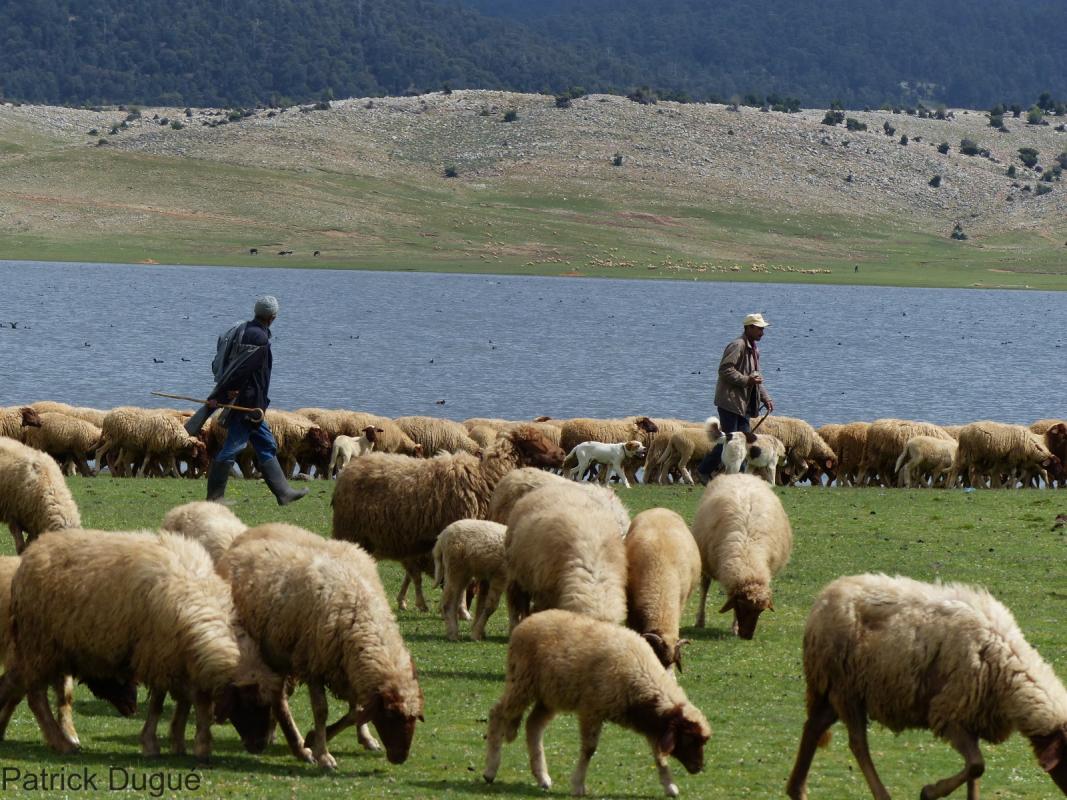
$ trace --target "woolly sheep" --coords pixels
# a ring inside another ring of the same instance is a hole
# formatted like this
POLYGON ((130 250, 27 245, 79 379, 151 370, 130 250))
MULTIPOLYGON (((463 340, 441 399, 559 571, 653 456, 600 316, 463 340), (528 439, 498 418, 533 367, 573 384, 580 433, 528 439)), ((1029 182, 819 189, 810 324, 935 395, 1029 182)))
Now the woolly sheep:
POLYGON ((646 483, 653 477, 660 483, 665 483, 670 473, 676 469, 682 482, 691 485, 695 484, 689 467, 695 467, 713 446, 706 433, 703 425, 690 424, 663 436, 657 435, 649 450, 648 462, 652 464, 652 468, 646 467, 646 483))
POLYGON ((652 508, 634 516, 625 544, 627 567, 627 626, 644 636, 663 665, 669 668, 676 664, 681 671, 681 646, 688 641, 680 638, 681 614, 701 575, 701 557, 695 541, 685 521, 676 512, 663 508, 652 508))
MULTIPOLYGON (((149 710, 140 739, 145 755, 159 754, 156 729, 167 690, 194 702, 197 714, 195 755, 203 761, 211 754, 212 699, 232 689, 251 688, 261 710, 254 733, 259 751, 266 747, 270 712, 262 697, 281 690, 281 679, 265 667, 254 645, 236 623, 229 587, 215 572, 209 555, 198 543, 174 534, 117 533, 81 529, 47 533, 24 553, 11 586, 11 614, 18 623, 14 628, 15 654, 0 685, 0 708, 26 695, 48 745, 57 752, 70 753, 80 748, 76 738, 56 724, 44 690, 68 670, 84 680, 124 681, 134 676, 150 689, 149 710)), ((184 751, 184 718, 177 731, 172 725, 172 743, 176 752, 184 751)))
POLYGON ((106 415, 106 411, 88 407, 77 407, 65 403, 53 401, 36 401, 30 405, 39 413, 56 412, 80 419, 97 427, 102 427, 103 420, 106 415))
POLYGON ((586 795, 586 773, 604 722, 609 721, 643 735, 649 743, 663 789, 669 798, 679 795, 667 762, 672 755, 693 775, 703 769, 704 746, 712 734, 705 716, 691 703, 670 672, 663 670, 643 638, 628 629, 563 610, 549 610, 525 620, 513 631, 508 648, 504 694, 489 712, 485 780, 493 783, 501 763, 502 741, 514 741, 526 708, 533 704, 525 729, 532 773, 542 790, 551 788, 543 745, 543 734, 556 712, 577 712, 581 741, 579 760, 571 779, 571 794, 586 795))
POLYGON ((376 444, 376 451, 382 453, 395 453, 413 456, 431 455, 404 433, 394 421, 390 418, 364 412, 310 408, 301 408, 294 412, 310 419, 327 433, 331 440, 340 434, 358 438, 369 425, 381 429, 376 444))
POLYGON ((95 472, 88 466, 88 459, 93 458, 100 441, 102 430, 97 426, 82 419, 57 412, 43 412, 39 415, 40 427, 25 427, 23 441, 28 445, 51 455, 57 462, 63 464, 63 471, 67 474, 73 474, 75 466, 82 476, 91 476, 95 472))
POLYGON ((575 484, 560 476, 538 468, 524 467, 510 472, 501 479, 492 494, 487 515, 487 519, 506 525, 511 512, 518 500, 530 492, 547 485, 566 485, 575 486, 589 492, 611 510, 619 529, 620 536, 625 537, 631 522, 628 510, 612 489, 591 484, 575 484))
POLYGON ((478 598, 470 637, 475 640, 484 639, 487 621, 497 607, 507 579, 504 544, 506 525, 486 520, 463 519, 452 523, 441 532, 433 549, 435 587, 443 587, 443 610, 448 638, 453 641, 458 639, 458 617, 467 587, 473 581, 478 581, 478 598))
POLYGON ((119 407, 108 412, 103 421, 101 442, 96 454, 97 465, 102 464, 109 453, 115 450, 119 455, 119 464, 114 474, 124 474, 128 463, 135 459, 140 462, 136 475, 143 478, 150 464, 156 459, 161 459, 165 469, 165 474, 180 477, 176 459, 182 458, 196 464, 201 468, 206 468, 208 460, 207 448, 203 441, 188 434, 184 429, 181 417, 164 409, 144 409, 133 407, 119 407))
POLYGON ((238 537, 219 564, 220 571, 230 582, 239 618, 264 652, 269 665, 280 674, 292 676, 308 684, 315 724, 307 739, 311 749, 307 751, 289 712, 285 690, 279 689, 272 698, 275 712, 293 754, 332 770, 337 763, 326 747, 329 736, 350 724, 373 723, 381 736, 390 763, 403 763, 409 754, 416 721, 422 719, 423 696, 417 680, 414 665, 386 599, 374 560, 357 545, 329 540, 291 525, 273 524, 253 528, 238 537), (327 689, 349 703, 350 712, 337 724, 327 729, 327 689))
POLYGON ((822 426, 817 431, 837 457, 836 478, 840 485, 851 486, 861 485, 865 477, 862 472, 863 458, 868 433, 871 423, 860 421, 839 425, 833 424, 822 426))
POLYGON ((700 550, 702 566, 701 593, 696 625, 704 628, 706 600, 711 580, 715 578, 723 587, 728 598, 719 613, 734 610, 733 631, 746 640, 753 638, 759 615, 765 610, 773 608, 770 580, 787 564, 792 548, 792 529, 785 511, 774 492, 763 480, 751 475, 720 475, 710 482, 697 509, 693 525, 693 534, 700 550))
POLYGON ((897 458, 910 438, 922 435, 947 440, 952 438, 942 427, 931 423, 887 418, 877 420, 871 423, 868 429, 860 469, 862 485, 870 485, 875 482, 888 486, 895 486, 895 466, 897 458))
POLYGON ((22 441, 26 427, 40 427, 39 413, 31 407, 12 407, 10 408, 0 408, 0 436, 22 441))
POLYGON ((925 474, 930 473, 930 486, 937 485, 940 480, 946 488, 954 487, 956 476, 956 459, 959 446, 955 440, 947 440, 925 436, 916 436, 908 440, 896 463, 895 471, 899 474, 903 486, 910 487, 913 475, 919 475, 925 486, 925 474))
POLYGON ((234 513, 231 509, 217 502, 205 501, 195 501, 172 508, 164 517, 161 524, 161 530, 182 535, 199 542, 209 554, 213 562, 218 563, 225 554, 237 536, 248 528, 234 513))
POLYGON ((985 768, 978 741, 1000 743, 1016 729, 1029 739, 1040 764, 1063 793, 1067 795, 1067 692, 1051 668, 1027 642, 1010 612, 986 591, 959 584, 934 585, 902 577, 868 574, 839 578, 827 586, 816 599, 805 628, 803 651, 807 691, 807 719, 786 793, 794 800, 807 798, 806 779, 818 743, 829 740, 829 728, 840 718, 848 729, 851 749, 876 800, 890 798, 873 765, 867 743, 868 716, 896 733, 908 728, 927 729, 945 740, 965 758, 962 772, 923 787, 922 798, 944 797, 966 782, 969 798, 979 798, 978 781, 985 768))
POLYGON ((393 454, 371 453, 351 463, 339 476, 333 494, 332 536, 337 539, 356 542, 377 558, 397 560, 429 556, 438 535, 447 525, 459 519, 485 517, 493 489, 505 474, 520 466, 559 467, 564 454, 533 430, 517 428, 501 438, 480 459, 466 453, 422 460, 393 454))
POLYGON ((272 409, 267 409, 265 419, 277 443, 277 457, 286 476, 292 474, 296 466, 303 472, 308 474, 313 466, 320 478, 330 477, 326 467, 331 455, 332 440, 328 433, 310 419, 297 413, 272 409))
POLYGON ((516 503, 509 517, 505 541, 509 622, 512 628, 533 609, 562 608, 610 622, 622 622, 626 615, 626 553, 614 513, 598 497, 573 485, 549 485, 531 492, 516 503))
POLYGON ((327 474, 334 477, 352 460, 373 451, 377 440, 377 434, 381 430, 372 426, 367 426, 359 438, 340 434, 334 439, 327 474))
MULTIPOLYGON (((817 463, 821 471, 834 470, 837 458, 835 453, 809 423, 797 418, 781 416, 768 416, 762 423, 756 433, 769 434, 779 439, 785 447, 789 468, 788 474, 783 471, 782 476, 789 485, 805 477, 808 473, 808 461, 817 463)), ((751 420, 752 428, 760 420, 755 418, 751 420)))
POLYGON ((425 416, 406 416, 393 419, 400 429, 418 444, 422 445, 424 453, 431 454, 443 451, 454 453, 462 451, 476 455, 480 454, 481 448, 477 442, 469 436, 467 429, 460 423, 451 420, 425 416))
POLYGON ((1007 475, 1009 488, 1013 488, 1022 472, 1030 468, 1042 474, 1052 463, 1052 455, 1041 437, 1021 425, 1011 425, 989 421, 981 421, 965 425, 960 432, 958 455, 958 470, 967 477, 972 487, 989 485, 998 489, 1003 483, 1002 476, 1007 475))
POLYGON ((46 531, 81 527, 79 510, 56 462, 47 454, 8 438, 0 438, 0 520, 10 527, 17 553, 22 552, 27 544, 46 531))
POLYGON ((498 436, 498 432, 495 428, 484 425, 479 425, 469 428, 469 432, 470 438, 474 440, 480 448, 485 449, 491 446, 498 436))

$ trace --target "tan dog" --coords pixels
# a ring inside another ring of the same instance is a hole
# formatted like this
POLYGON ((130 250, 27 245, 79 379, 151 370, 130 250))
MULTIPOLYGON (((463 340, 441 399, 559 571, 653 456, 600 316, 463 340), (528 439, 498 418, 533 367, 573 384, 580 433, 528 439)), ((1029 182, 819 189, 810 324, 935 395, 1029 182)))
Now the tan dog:
POLYGON ((646 452, 643 444, 637 440, 631 440, 626 442, 610 444, 592 441, 583 442, 575 446, 566 459, 577 458, 577 466, 565 473, 565 477, 577 480, 584 475, 590 465, 596 463, 605 464, 608 469, 607 479, 610 479, 610 474, 613 470, 625 488, 631 488, 623 468, 623 460, 629 457, 644 458, 646 452))

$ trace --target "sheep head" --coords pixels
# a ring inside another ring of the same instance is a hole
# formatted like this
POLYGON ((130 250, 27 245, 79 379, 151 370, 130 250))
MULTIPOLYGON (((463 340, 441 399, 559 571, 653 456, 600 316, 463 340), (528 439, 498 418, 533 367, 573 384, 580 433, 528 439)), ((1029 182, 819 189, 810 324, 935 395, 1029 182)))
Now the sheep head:
POLYGON ((1063 794, 1067 795, 1067 739, 1067 731, 1062 727, 1047 734, 1034 735, 1029 737, 1040 766, 1047 773, 1063 794))
POLYGON ((40 416, 36 409, 27 406, 20 409, 21 417, 21 427, 41 427, 42 423, 40 416))
POLYGON ((258 685, 237 686, 231 682, 214 693, 214 722, 219 724, 229 721, 238 733, 246 751, 253 754, 263 753, 269 744, 273 726, 271 704, 263 697, 258 685))
POLYGON ((635 418, 634 424, 637 429, 650 434, 657 433, 659 429, 652 419, 646 416, 635 418))
POLYGON ((376 691, 363 709, 363 716, 372 723, 380 736, 389 762, 396 764, 403 763, 408 757, 417 721, 425 721, 422 711, 423 697, 420 688, 414 702, 407 701, 396 688, 385 688, 376 691))
POLYGON ((734 631, 740 638, 749 640, 753 638, 760 614, 766 610, 774 610, 770 589, 767 585, 753 583, 743 586, 732 594, 720 610, 721 614, 733 609, 735 616, 734 631))
POLYGON ((317 426, 313 426, 306 431, 304 436, 304 440, 310 451, 310 457, 314 460, 328 460, 332 449, 332 441, 329 435, 321 428, 317 426))
POLYGON ((520 425, 508 433, 507 438, 514 446, 518 452, 521 462, 520 466, 527 466, 541 468, 561 468, 566 455, 563 450, 534 428, 520 425))
POLYGON ((667 715, 665 730, 657 741, 657 749, 664 754, 672 756, 678 760, 691 775, 702 771, 704 763, 704 746, 710 738, 711 732, 707 722, 693 706, 688 704, 678 704, 667 715))
POLYGON ((378 433, 384 433, 384 429, 378 428, 372 426, 367 426, 361 431, 369 443, 374 444, 378 441, 378 433))
POLYGON ((113 678, 103 679, 85 679, 84 682, 94 696, 110 703, 116 708, 123 717, 130 717, 137 713, 137 692, 138 686, 137 682, 131 679, 123 682, 113 678))
POLYGON ((197 438, 192 438, 185 450, 190 467, 192 467, 200 471, 204 471, 209 468, 211 461, 211 457, 208 452, 208 447, 204 442, 197 438))

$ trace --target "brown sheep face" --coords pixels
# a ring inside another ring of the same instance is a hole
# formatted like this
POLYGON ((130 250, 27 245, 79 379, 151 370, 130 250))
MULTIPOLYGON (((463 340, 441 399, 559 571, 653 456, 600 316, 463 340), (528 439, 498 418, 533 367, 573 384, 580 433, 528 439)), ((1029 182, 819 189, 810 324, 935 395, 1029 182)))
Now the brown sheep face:
POLYGON ((403 700, 394 691, 387 690, 376 692, 365 711, 381 738, 389 763, 401 764, 408 758, 416 724, 423 717, 421 713, 415 716, 405 713, 403 700))
POLYGON ((231 683, 216 692, 214 699, 214 721, 219 724, 230 721, 238 733, 247 753, 258 754, 264 752, 268 745, 273 727, 271 707, 269 701, 263 699, 257 685, 249 685, 239 687, 231 683))
POLYGON ((311 460, 328 460, 332 450, 332 442, 328 434, 319 427, 312 427, 307 432, 305 436, 305 441, 309 447, 311 460))
POLYGON ((1037 735, 1029 737, 1039 763, 1042 769, 1046 771, 1063 794, 1067 796, 1067 733, 1062 729, 1058 729, 1047 735, 1037 735))
POLYGON ((211 461, 207 446, 201 441, 197 440, 189 449, 189 453, 187 457, 191 468, 198 472, 204 472, 209 468, 211 461))
POLYGON ((657 433, 659 429, 657 425, 648 417, 640 417, 635 422, 636 426, 641 430, 647 433, 657 433))
POLYGON ((704 763, 704 746, 710 738, 710 730, 698 720, 686 718, 684 706, 676 706, 671 712, 666 731, 658 742, 661 751, 676 758, 691 775, 702 771, 704 763))
POLYGON ((24 407, 20 409, 22 418, 21 425, 23 427, 35 427, 40 428, 42 424, 40 417, 37 411, 31 407, 24 407))
POLYGON ((130 717, 137 713, 138 706, 137 699, 138 684, 132 680, 121 682, 113 678, 104 679, 85 679, 84 683, 96 698, 110 702, 123 717, 130 717))
POLYGON ((537 432, 531 432, 520 434, 516 432, 512 437, 512 441, 518 450, 524 466, 546 469, 552 469, 562 467, 566 454, 562 449, 537 432))
POLYGON ((768 608, 773 610, 773 605, 768 601, 766 605, 761 602, 755 602, 743 595, 735 595, 730 597, 721 609, 719 613, 725 613, 730 610, 734 610, 734 619, 733 630, 741 638, 747 640, 753 639, 760 614, 768 608))

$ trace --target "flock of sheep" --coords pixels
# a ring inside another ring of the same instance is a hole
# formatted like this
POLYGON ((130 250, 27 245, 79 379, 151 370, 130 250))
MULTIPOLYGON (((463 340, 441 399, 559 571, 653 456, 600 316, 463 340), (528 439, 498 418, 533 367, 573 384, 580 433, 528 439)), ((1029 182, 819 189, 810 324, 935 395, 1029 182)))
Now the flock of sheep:
MULTIPOLYGON (((715 425, 651 419, 449 423, 424 417, 393 420, 345 411, 272 412, 271 424, 292 468, 328 475, 332 444, 342 435, 364 443, 336 475, 330 539, 280 522, 249 528, 220 503, 195 502, 170 510, 155 532, 86 531, 58 463, 74 451, 47 453, 30 445, 30 431, 59 429, 52 415, 82 419, 66 410, 35 407, 0 411, 0 518, 11 527, 20 555, 0 560, 0 738, 16 706, 25 698, 50 749, 66 754, 80 748, 72 711, 72 677, 127 716, 135 712, 138 682, 148 689, 148 714, 139 738, 143 754, 159 754, 157 728, 167 693, 175 698, 169 747, 184 753, 187 716, 196 711, 195 756, 211 755, 211 724, 230 721, 251 753, 264 751, 278 726, 295 758, 333 769, 329 740, 352 725, 365 748, 385 750, 390 763, 405 762, 425 706, 417 672, 378 575, 377 559, 397 560, 416 585, 416 601, 425 611, 419 576, 429 572, 444 589, 445 634, 456 640, 473 591, 478 596, 470 637, 480 639, 501 598, 506 600, 510 634, 503 694, 489 712, 484 780, 496 779, 504 743, 515 739, 525 714, 530 768, 539 787, 551 787, 542 739, 546 726, 559 711, 577 714, 581 746, 569 789, 581 796, 604 722, 613 722, 646 737, 666 796, 679 794, 667 761, 672 756, 690 773, 701 770, 711 727, 682 689, 682 612, 699 584, 698 626, 703 626, 709 582, 720 582, 736 635, 751 639, 763 610, 773 609, 772 581, 788 562, 794 541, 789 518, 767 479, 747 474, 721 474, 704 491, 691 528, 675 511, 654 507, 632 518, 613 488, 559 476, 573 447, 583 441, 646 442, 645 478, 684 477, 701 450, 726 439, 715 425), (287 703, 296 682, 307 685, 313 717, 311 731, 302 736, 287 703), (330 725, 327 691, 347 705, 330 725)), ((924 787, 923 798, 943 797, 966 782, 973 799, 984 767, 978 740, 999 742, 1016 730, 1029 738, 1041 766, 1067 795, 1067 690, 1022 635, 1009 611, 982 590, 875 575, 839 578, 824 589, 814 604, 803 636, 808 716, 786 793, 802 799, 814 751, 839 719, 874 798, 888 799, 867 749, 866 728, 869 717, 895 730, 927 727, 962 753, 963 771, 924 787)), ((893 420, 865 424, 857 461, 852 462, 860 423, 817 432, 801 420, 768 418, 753 445, 775 451, 777 471, 786 481, 824 476, 851 483, 892 482, 906 463, 909 481, 936 470, 925 458, 944 443, 956 444, 951 479, 965 468, 971 485, 1055 481, 1056 447, 1067 439, 1064 423, 1053 422, 1041 433, 983 422, 953 430, 893 420)), ((198 471, 217 431, 181 439, 181 413, 116 409, 101 417, 93 454, 115 474, 198 471)))

